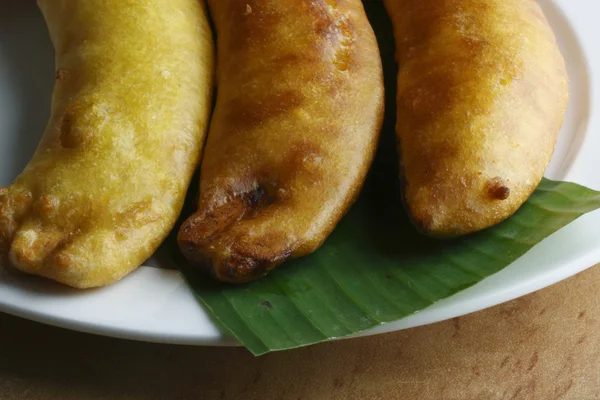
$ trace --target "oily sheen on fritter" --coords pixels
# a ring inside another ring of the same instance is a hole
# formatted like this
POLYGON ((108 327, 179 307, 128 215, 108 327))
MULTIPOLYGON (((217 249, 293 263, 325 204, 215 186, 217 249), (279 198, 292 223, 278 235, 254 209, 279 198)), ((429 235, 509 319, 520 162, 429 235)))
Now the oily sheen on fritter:
POLYGON ((416 226, 426 233, 434 236, 451 237, 478 231, 502 221, 514 213, 537 187, 552 156, 568 100, 568 81, 564 62, 551 29, 539 5, 534 0, 384 0, 394 26, 398 60, 397 133, 401 163, 401 178, 406 206, 416 226))
POLYGON ((235 283, 247 282, 263 275, 286 259, 311 253, 321 245, 356 198, 374 155, 383 114, 383 87, 382 68, 377 43, 360 0, 331 1, 321 0, 247 0, 210 0, 209 6, 217 33, 217 100, 202 163, 198 211, 185 222, 178 235, 179 246, 188 259, 220 280, 235 283))

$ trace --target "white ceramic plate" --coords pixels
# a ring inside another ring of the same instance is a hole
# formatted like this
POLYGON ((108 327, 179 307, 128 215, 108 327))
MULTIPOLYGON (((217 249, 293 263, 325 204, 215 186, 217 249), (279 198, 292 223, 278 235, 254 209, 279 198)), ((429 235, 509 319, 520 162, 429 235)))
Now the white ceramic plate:
MULTIPOLYGON (((143 267, 112 287, 81 292, 73 290, 42 280, 0 271, 0 311, 67 328, 119 337, 160 342, 208 345, 228 345, 236 342, 219 331, 196 301, 178 272, 150 267, 143 267)), ((0 20, 0 186, 7 186, 23 168, 34 150, 47 120, 54 75, 53 52, 43 20, 33 0, 4 0, 1 7, 0 20)), ((595 103, 595 96, 600 94, 600 48, 596 43, 600 35, 600 25, 597 20, 600 3, 588 0, 540 0, 553 27, 567 62, 570 79, 571 101, 555 155, 547 172, 549 178, 573 181, 600 191, 600 159, 595 158, 600 149, 600 106, 595 103)), ((529 293, 569 277, 600 261, 600 212, 594 212, 583 217, 544 241, 519 260, 501 272, 464 291, 412 316, 367 332, 362 335, 392 331, 434 322, 462 315, 501 303, 529 293)))

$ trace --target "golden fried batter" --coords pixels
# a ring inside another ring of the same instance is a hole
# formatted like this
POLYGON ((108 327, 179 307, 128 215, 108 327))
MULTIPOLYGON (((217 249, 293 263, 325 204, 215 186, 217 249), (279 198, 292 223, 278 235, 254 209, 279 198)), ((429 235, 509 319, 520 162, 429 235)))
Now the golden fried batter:
POLYGON ((212 37, 204 5, 196 0, 38 0, 55 47, 57 70, 51 117, 42 140, 31 162, 10 187, 0 190, 0 259, 27 273, 39 275, 79 288, 107 285, 116 281, 137 267, 152 254, 171 229, 180 211, 188 185, 199 158, 209 116, 214 62, 212 37))
POLYGON ((530 195, 539 183, 552 155, 568 100, 568 85, 564 62, 552 32, 538 4, 533 0, 384 0, 395 30, 399 69, 397 103, 397 132, 406 205, 417 226, 427 233, 437 236, 455 236, 469 233, 494 225, 514 213, 530 195))
POLYGON ((217 279, 230 282, 246 282, 265 274, 275 266, 289 258, 308 254, 320 246, 355 199, 374 155, 383 112, 383 83, 381 62, 376 41, 360 0, 211 0, 209 6, 216 27, 218 51, 217 102, 202 163, 200 197, 197 213, 188 219, 179 232, 179 247, 191 262, 210 271, 217 279))

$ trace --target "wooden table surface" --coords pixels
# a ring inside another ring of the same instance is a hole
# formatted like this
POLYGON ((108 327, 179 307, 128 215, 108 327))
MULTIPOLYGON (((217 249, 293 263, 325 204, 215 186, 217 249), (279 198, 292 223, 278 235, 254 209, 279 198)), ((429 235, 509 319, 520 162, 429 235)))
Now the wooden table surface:
POLYGON ((494 308, 445 322, 380 336, 329 343, 255 358, 242 348, 210 348, 153 344, 113 339, 59 329, 0 314, 0 400, 55 400, 108 399, 112 400, 257 399, 325 400, 332 399, 433 399, 437 400, 538 399, 547 400, 564 399, 583 400, 600 399, 600 295, 600 265, 577 276, 541 291, 494 308))

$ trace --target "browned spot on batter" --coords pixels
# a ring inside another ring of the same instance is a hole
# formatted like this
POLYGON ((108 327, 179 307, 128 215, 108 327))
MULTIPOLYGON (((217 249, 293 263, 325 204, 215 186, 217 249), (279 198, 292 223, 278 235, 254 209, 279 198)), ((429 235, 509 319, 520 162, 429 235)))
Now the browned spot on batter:
POLYGON ((205 249, 196 243, 192 240, 186 237, 183 239, 181 239, 181 231, 178 241, 178 245, 182 253, 191 264, 195 267, 213 276, 213 277, 217 277, 214 270, 212 261, 209 256, 204 253, 205 249))
POLYGON ((288 157, 289 163, 288 165, 290 169, 295 169, 304 170, 308 172, 314 172, 319 169, 320 164, 324 161, 324 151, 318 144, 309 142, 299 142, 292 146, 288 157))
POLYGON ((13 211, 9 208, 8 189, 0 189, 0 265, 6 261, 11 240, 18 227, 18 225, 14 218, 13 211))
POLYGON ((118 241, 123 241, 127 239, 127 230, 121 227, 117 227, 114 231, 115 233, 115 237, 117 240, 118 241))
POLYGON ((74 262, 73 257, 72 255, 67 252, 63 251, 60 251, 53 256, 52 261, 54 266, 59 270, 66 270, 70 269, 74 262))
POLYGON ((321 175, 321 171, 327 161, 325 151, 316 143, 298 141, 291 145, 281 164, 275 164, 264 165, 263 169, 256 177, 257 181, 265 190, 270 197, 271 203, 279 203, 289 198, 290 194, 287 187, 280 186, 280 182, 293 182, 299 179, 303 179, 308 183, 311 181, 317 181, 321 175))
POLYGON ((259 182, 255 189, 245 195, 247 200, 245 201, 246 207, 243 217, 247 219, 255 217, 263 210, 273 204, 280 202, 284 198, 280 196, 286 192, 283 188, 279 188, 277 182, 270 179, 260 179, 259 182))
POLYGON ((69 78, 70 74, 71 73, 67 70, 63 68, 61 68, 56 71, 55 79, 61 81, 63 81, 69 78))
POLYGON ((407 54, 411 53, 410 49, 430 42, 432 37, 438 34, 440 27, 440 18, 444 10, 443 5, 444 2, 411 2, 411 7, 406 7, 405 12, 398 15, 398 20, 396 24, 396 29, 403 28, 399 34, 405 38, 405 40, 397 42, 397 53, 399 65, 402 66, 407 54))
POLYGON ((12 239, 18 229, 20 221, 23 215, 28 208, 31 200, 31 194, 26 191, 14 191, 9 195, 8 188, 0 188, 0 265, 8 261, 8 255, 12 239))
POLYGON ((37 205, 38 211, 41 216, 45 218, 50 218, 55 215, 57 211, 60 204, 60 200, 56 196, 52 195, 43 195, 39 200, 37 205))
POLYGON ((232 225, 243 217, 251 207, 252 197, 248 198, 245 196, 237 196, 232 199, 223 203, 216 207, 211 208, 206 211, 197 213, 193 215, 184 222, 179 232, 178 239, 180 246, 190 261, 204 262, 204 258, 201 254, 211 243, 218 239, 219 235, 232 225))
POLYGON ((317 54, 313 52, 300 53, 288 52, 290 53, 279 54, 275 54, 270 62, 271 66, 274 70, 279 70, 288 67, 293 67, 296 69, 304 65, 314 65, 321 62, 317 54))
POLYGON ((495 200, 506 200, 510 195, 510 189, 505 183, 503 179, 499 177, 495 177, 497 178, 490 179, 487 184, 487 192, 490 199, 495 200))
POLYGON ((412 171, 411 180, 406 182, 408 188, 413 182, 418 186, 430 188, 430 197, 445 202, 451 200, 456 190, 463 191, 465 185, 471 184, 476 177, 470 176, 454 177, 450 180, 447 173, 449 162, 459 156, 459 144, 449 139, 444 141, 434 142, 414 142, 409 148, 415 149, 413 154, 418 154, 419 157, 403 152, 404 159, 408 168, 412 171))
POLYGON ((62 239, 50 253, 48 254, 47 259, 52 261, 50 262, 62 269, 66 269, 72 266, 72 257, 66 253, 65 249, 75 241, 75 240, 83 235, 84 231, 80 229, 74 229, 74 230, 62 238, 62 239))
POLYGON ((8 236, 12 233, 14 233, 14 230, 16 226, 16 223, 12 217, 12 215, 8 214, 0 213, 0 237, 4 236, 4 237, 8 236))
POLYGON ((399 102, 402 110, 408 113, 409 118, 402 118, 402 120, 412 121, 411 128, 418 129, 435 121, 435 118, 438 114, 449 111, 459 100, 456 83, 451 76, 446 73, 446 71, 428 73, 420 78, 415 85, 406 89, 399 94, 399 102))
POLYGON ((288 247, 289 241, 277 234, 271 233, 263 234, 252 237, 235 238, 230 235, 229 230, 231 226, 242 219, 253 218, 275 201, 280 201, 280 192, 273 190, 278 186, 273 182, 258 181, 263 182, 247 193, 237 194, 229 200, 207 212, 196 214, 188 219, 180 229, 178 240, 180 248, 188 260, 198 267, 207 271, 221 280, 236 282, 246 282, 265 274, 277 264, 289 257, 291 251, 288 247))
POLYGON ((221 265, 214 265, 213 275, 232 282, 239 283, 247 282, 266 274, 278 264, 284 261, 291 255, 291 251, 288 247, 289 241, 282 237, 276 234, 267 234, 251 239, 247 239, 236 242, 233 248, 233 253, 223 261, 221 265))
POLYGON ((426 233, 430 232, 434 228, 435 222, 434 216, 430 214, 426 213, 421 213, 420 215, 416 214, 422 210, 416 207, 411 207, 408 202, 408 206, 411 211, 410 212, 411 218, 412 216, 413 223, 417 229, 421 232, 426 233))
POLYGON ((314 27, 317 40, 324 40, 321 45, 315 42, 316 47, 324 46, 329 47, 334 49, 334 54, 332 60, 334 66, 340 71, 346 71, 354 64, 355 56, 354 58, 355 47, 353 46, 354 36, 354 30, 348 17, 339 13, 336 9, 337 1, 329 0, 318 2, 312 2, 308 9, 312 15, 314 27))
POLYGON ((139 228, 159 220, 161 216, 161 210, 155 208, 152 200, 144 200, 131 205, 128 209, 118 214, 115 218, 116 226, 123 228, 139 228))
POLYGON ((229 10, 225 10, 231 20, 231 25, 232 29, 219 37, 220 42, 219 47, 223 46, 223 54, 236 54, 241 51, 246 52, 255 52, 259 53, 264 46, 270 46, 272 41, 277 33, 279 24, 282 22, 282 16, 275 12, 273 8, 266 5, 260 0, 247 0, 243 2, 229 2, 229 10))
POLYGON ((464 45, 469 49, 469 53, 481 53, 485 47, 486 47, 490 44, 486 41, 481 38, 473 36, 469 36, 464 38, 464 45))
POLYGON ((15 210, 15 214, 21 214, 28 208, 32 201, 32 194, 30 191, 22 189, 24 190, 17 190, 13 192, 11 204, 15 210))
POLYGON ((249 129, 262 124, 275 117, 286 114, 299 107, 303 104, 304 98, 299 90, 287 90, 282 92, 271 93, 261 98, 252 97, 250 98, 246 95, 241 95, 231 100, 226 107, 232 125, 240 128, 249 129))
POLYGON ((227 280, 234 283, 241 283, 248 282, 258 277, 265 275, 275 265, 265 260, 258 260, 248 257, 242 257, 234 255, 224 261, 222 265, 217 267, 212 273, 222 280, 227 280))
POLYGON ((93 136, 92 132, 88 129, 82 129, 76 125, 76 120, 78 112, 81 112, 79 107, 75 106, 70 106, 65 112, 63 116, 60 128, 60 134, 59 139, 62 147, 69 149, 75 149, 84 147, 90 141, 93 136))
POLYGON ((336 31, 337 29, 336 21, 333 13, 326 1, 319 1, 307 2, 307 10, 310 14, 313 22, 313 26, 318 37, 324 37, 333 36, 333 40, 337 35, 336 31))
POLYGON ((266 233, 254 238, 243 238, 235 243, 234 248, 239 255, 243 257, 251 258, 255 260, 271 263, 287 258, 291 252, 286 247, 290 241, 288 239, 277 233, 266 233))
POLYGON ((18 236, 12 244, 11 253, 11 261, 16 265, 27 270, 32 270, 40 268, 46 258, 59 244, 63 238, 63 233, 58 230, 52 228, 47 230, 35 230, 35 236, 27 239, 18 236))
POLYGON ((336 68, 341 71, 347 71, 349 68, 351 60, 350 57, 350 53, 347 48, 345 48, 338 51, 333 61, 336 68))
POLYGON ((338 28, 340 33, 338 38, 337 49, 334 59, 334 64, 337 69, 341 71, 348 71, 352 65, 358 65, 355 61, 355 47, 353 44, 354 40, 353 30, 350 24, 350 19, 342 19, 339 23, 338 28))
POLYGON ((0 216, 12 220, 19 220, 29 208, 32 201, 32 193, 25 189, 13 189, 9 195, 8 189, 4 188, 0 192, 0 216))

